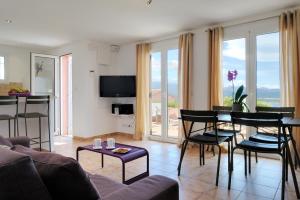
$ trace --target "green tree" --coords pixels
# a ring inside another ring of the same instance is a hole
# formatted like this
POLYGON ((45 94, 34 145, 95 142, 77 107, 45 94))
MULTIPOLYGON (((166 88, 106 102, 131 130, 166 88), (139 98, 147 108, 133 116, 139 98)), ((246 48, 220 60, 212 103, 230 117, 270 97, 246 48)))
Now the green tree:
MULTIPOLYGON (((228 96, 224 97, 223 101, 223 105, 226 106, 232 106, 232 97, 228 96)), ((260 99, 258 99, 257 102, 257 106, 264 107, 270 107, 273 106, 269 103, 260 99)))

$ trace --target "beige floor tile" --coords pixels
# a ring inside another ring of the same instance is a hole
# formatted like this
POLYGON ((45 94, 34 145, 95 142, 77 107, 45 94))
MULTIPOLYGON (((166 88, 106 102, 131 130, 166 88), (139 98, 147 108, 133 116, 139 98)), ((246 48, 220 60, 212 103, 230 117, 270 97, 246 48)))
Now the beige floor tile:
MULTIPOLYGON (((297 198, 296 193, 294 192, 285 192, 285 200, 296 200, 297 198)), ((281 190, 278 190, 274 199, 275 200, 281 200, 281 190)))
POLYGON ((248 193, 242 192, 241 192, 239 196, 238 195, 237 200, 271 200, 274 198, 267 198, 253 195, 248 193))
POLYGON ((218 200, 233 200, 237 198, 241 192, 236 190, 229 190, 226 188, 219 187, 212 190, 207 191, 202 193, 198 199, 199 200, 211 199, 218 200))
MULTIPOLYGON (((232 175, 232 188, 229 192, 227 188, 228 180, 227 154, 222 154, 220 169, 219 187, 215 187, 217 164, 217 157, 208 152, 205 153, 205 165, 200 167, 199 160, 199 148, 189 148, 185 155, 182 163, 181 176, 177 176, 177 166, 179 161, 180 149, 174 144, 162 143, 154 141, 135 141, 126 136, 118 134, 116 137, 117 142, 143 147, 149 151, 150 163, 150 175, 163 175, 178 181, 180 189, 180 200, 207 200, 214 199, 218 200, 233 199, 243 200, 244 199, 256 199, 261 200, 274 199, 280 199, 281 190, 280 176, 281 178, 281 164, 280 160, 274 160, 259 157, 258 164, 252 156, 252 174, 245 177, 244 172, 244 159, 242 155, 238 154, 234 154, 234 171, 232 175)), ((103 175, 119 182, 122 182, 121 173, 122 165, 120 159, 104 156, 104 168, 101 168, 101 157, 99 154, 83 150, 80 154, 80 163, 83 168, 90 173, 103 175)), ((92 144, 93 140, 74 140, 69 137, 55 137, 55 152, 70 157, 76 158, 76 150, 78 146, 92 144)), ((130 178, 146 170, 146 159, 142 158, 126 164, 126 179, 130 178)), ((289 175, 289 180, 286 184, 286 191, 285 193, 286 199, 296 199, 296 195, 290 172, 289 175)), ((300 179, 300 169, 296 173, 299 181, 300 179)))
POLYGON ((248 181, 244 189, 243 188, 243 192, 248 193, 253 195, 268 198, 272 198, 272 200, 275 196, 277 189, 270 187, 265 186, 256 184, 249 182, 248 181))

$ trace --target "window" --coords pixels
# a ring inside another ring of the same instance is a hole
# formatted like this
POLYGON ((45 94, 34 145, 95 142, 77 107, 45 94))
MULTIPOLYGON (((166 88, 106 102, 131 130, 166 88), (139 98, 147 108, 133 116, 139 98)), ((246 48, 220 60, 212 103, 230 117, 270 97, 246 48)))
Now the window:
POLYGON ((272 107, 281 106, 280 101, 280 84, 279 37, 278 18, 267 19, 256 22, 224 28, 224 36, 222 57, 223 75, 223 97, 225 106, 231 106, 233 93, 241 85, 245 85, 244 93, 248 94, 246 101, 251 111, 254 111, 256 106, 263 106, 272 107), (238 74, 237 78, 234 82, 234 90, 233 92, 232 82, 227 80, 227 73, 230 71, 237 70, 238 74))
POLYGON ((239 38, 241 39, 236 39, 224 41, 223 44, 223 104, 226 106, 231 106, 232 104, 233 87, 232 82, 228 81, 227 79, 227 75, 228 71, 238 70, 238 74, 237 78, 234 83, 234 92, 236 92, 237 88, 237 86, 244 85, 246 88, 246 39, 244 38, 239 38))
POLYGON ((151 131, 152 135, 161 135, 162 130, 161 117, 161 109, 162 111, 161 104, 161 52, 153 52, 151 55, 151 106, 151 115, 152 127, 151 131))
POLYGON ((179 57, 178 52, 179 54, 178 49, 170 49, 172 50, 168 50, 168 54, 167 56, 168 62, 167 60, 168 64, 167 77, 168 75, 167 82, 168 80, 167 90, 168 98, 167 102, 168 108, 168 137, 177 138, 179 129, 178 131, 179 123, 178 125, 179 119, 178 121, 179 115, 179 96, 178 92, 179 88, 178 73, 178 61, 179 57))
POLYGON ((270 33, 256 36, 257 56, 256 62, 257 70, 257 86, 256 90, 257 102, 257 106, 264 106, 271 107, 280 106, 280 70, 279 65, 280 67, 279 54, 279 33, 278 32, 274 33, 270 33))
POLYGON ((0 56, 0 80, 4 80, 5 78, 5 58, 2 56, 0 56))
POLYGON ((150 116, 151 123, 150 130, 150 138, 156 140, 172 142, 177 142, 178 135, 179 129, 179 97, 178 92, 179 88, 178 73, 178 40, 168 40, 161 42, 155 43, 152 45, 151 60, 151 66, 150 83, 151 87, 150 110, 151 115, 150 116))

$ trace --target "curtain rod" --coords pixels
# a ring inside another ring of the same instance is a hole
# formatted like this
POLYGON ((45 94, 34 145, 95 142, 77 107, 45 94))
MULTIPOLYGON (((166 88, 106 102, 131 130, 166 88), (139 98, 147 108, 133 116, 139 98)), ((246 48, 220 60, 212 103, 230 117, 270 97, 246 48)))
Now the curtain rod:
POLYGON ((190 32, 194 32, 192 31, 186 31, 178 33, 174 34, 170 35, 172 36, 161 37, 156 39, 149 40, 145 40, 142 42, 155 43, 171 40, 174 39, 176 39, 182 34, 188 33, 190 32))
POLYGON ((250 20, 248 21, 246 20, 241 22, 229 24, 228 25, 224 24, 226 25, 219 24, 221 25, 212 26, 206 29, 205 32, 210 32, 208 31, 214 28, 219 27, 220 27, 220 26, 224 28, 227 28, 236 26, 246 24, 257 22, 266 20, 278 17, 281 15, 274 15, 272 16, 266 17, 254 20, 250 20))
POLYGON ((231 27, 239 25, 251 23, 261 21, 278 17, 283 13, 293 11, 299 9, 300 9, 300 8, 299 4, 298 6, 294 6, 289 8, 273 11, 273 12, 266 15, 265 16, 261 15, 257 17, 252 17, 252 19, 248 17, 248 19, 244 18, 245 19, 240 19, 239 21, 228 23, 229 22, 222 23, 212 26, 208 26, 208 28, 204 31, 207 32, 211 29, 221 26, 225 28, 231 27))
MULTIPOLYGON (((208 32, 209 30, 219 26, 223 26, 225 28, 231 27, 244 24, 256 22, 274 18, 278 17, 282 14, 280 13, 291 11, 298 9, 300 9, 300 8, 299 4, 298 6, 294 6, 290 8, 273 11, 273 14, 270 14, 269 12, 269 16, 261 17, 256 17, 256 20, 253 16, 252 19, 245 19, 239 20, 239 22, 226 23, 221 23, 218 25, 210 26, 206 27, 205 32, 208 32)), ((141 42, 156 43, 169 40, 176 39, 182 34, 192 32, 190 33, 194 33, 200 30, 203 30, 205 26, 203 26, 201 27, 187 31, 183 31, 178 33, 173 34, 170 36, 162 37, 155 39, 150 39, 141 41, 141 42)))

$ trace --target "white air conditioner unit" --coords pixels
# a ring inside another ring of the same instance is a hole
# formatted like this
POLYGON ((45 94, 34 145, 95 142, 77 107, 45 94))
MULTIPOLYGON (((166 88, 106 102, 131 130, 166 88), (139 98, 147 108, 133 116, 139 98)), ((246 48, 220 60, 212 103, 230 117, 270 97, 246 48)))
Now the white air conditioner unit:
POLYGON ((120 46, 116 45, 114 45, 100 44, 97 49, 97 63, 100 65, 106 66, 110 66, 112 62, 111 62, 114 58, 117 52, 118 53, 120 49, 120 46))

